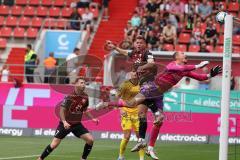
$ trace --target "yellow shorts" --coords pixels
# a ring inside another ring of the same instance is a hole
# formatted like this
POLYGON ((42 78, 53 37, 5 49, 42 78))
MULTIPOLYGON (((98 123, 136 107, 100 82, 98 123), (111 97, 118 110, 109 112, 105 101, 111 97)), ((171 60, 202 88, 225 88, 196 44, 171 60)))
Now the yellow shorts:
POLYGON ((121 124, 122 130, 132 130, 132 129, 137 132, 139 131, 139 119, 137 114, 130 114, 126 112, 125 112, 121 114, 121 124))

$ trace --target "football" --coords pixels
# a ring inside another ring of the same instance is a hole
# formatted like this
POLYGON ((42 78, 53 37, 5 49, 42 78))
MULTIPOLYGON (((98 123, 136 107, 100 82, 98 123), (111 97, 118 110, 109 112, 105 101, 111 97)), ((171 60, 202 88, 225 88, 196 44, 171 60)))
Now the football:
POLYGON ((216 16, 216 21, 222 24, 224 23, 225 18, 227 14, 226 12, 219 12, 216 16))

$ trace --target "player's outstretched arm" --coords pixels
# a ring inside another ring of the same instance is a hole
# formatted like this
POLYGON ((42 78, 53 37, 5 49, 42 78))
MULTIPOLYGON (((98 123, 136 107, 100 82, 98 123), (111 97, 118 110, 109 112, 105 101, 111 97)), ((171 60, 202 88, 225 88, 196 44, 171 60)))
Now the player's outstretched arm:
POLYGON ((200 74, 193 72, 189 72, 189 74, 187 76, 194 79, 201 81, 206 80, 210 78, 214 77, 219 74, 222 73, 222 69, 221 66, 216 66, 212 68, 209 74, 200 74))
POLYGON ((90 112, 86 111, 85 113, 87 116, 89 118, 96 123, 96 126, 99 122, 99 120, 93 116, 90 112))
POLYGON ((198 64, 196 65, 177 65, 176 63, 172 63, 167 66, 167 70, 170 71, 181 71, 183 72, 188 71, 192 71, 197 69, 202 68, 210 63, 208 62, 210 61, 203 61, 198 64))
POLYGON ((127 56, 128 56, 128 51, 120 48, 118 47, 114 44, 113 43, 112 41, 107 40, 105 45, 107 49, 108 48, 110 50, 115 50, 120 54, 127 56))

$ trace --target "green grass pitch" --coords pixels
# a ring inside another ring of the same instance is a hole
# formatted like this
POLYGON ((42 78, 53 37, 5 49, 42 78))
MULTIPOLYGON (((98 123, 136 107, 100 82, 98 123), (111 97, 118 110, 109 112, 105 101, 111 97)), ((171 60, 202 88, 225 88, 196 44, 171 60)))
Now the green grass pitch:
MULTIPOLYGON (((5 160, 10 159, 15 160, 33 160, 42 152, 46 145, 50 144, 51 138, 49 137, 14 137, 0 136, 0 160, 5 160)), ((187 144, 165 143, 158 143, 155 149, 160 160, 218 160, 218 145, 214 144, 187 144)), ((64 139, 60 145, 46 160, 79 160, 82 152, 84 143, 81 139, 73 138, 64 139)), ((119 145, 120 141, 100 140, 96 140, 94 146, 93 150, 88 159, 91 160, 116 160, 118 156, 119 145)), ((134 142, 130 142, 127 147, 125 156, 126 160, 138 160, 138 153, 131 153, 130 151, 131 147, 136 143, 134 142)), ((232 157, 230 154, 229 160, 235 160, 234 155, 232 157)), ((234 152, 234 147, 230 147, 230 152, 234 152)), ((150 158, 146 156, 145 159, 150 160, 150 158)), ((236 160, 240 160, 238 156, 236 160)))

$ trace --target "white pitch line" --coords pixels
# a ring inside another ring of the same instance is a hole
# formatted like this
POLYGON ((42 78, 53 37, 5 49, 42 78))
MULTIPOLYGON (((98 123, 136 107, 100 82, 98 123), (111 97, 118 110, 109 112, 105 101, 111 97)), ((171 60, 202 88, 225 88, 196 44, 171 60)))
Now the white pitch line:
POLYGON ((22 156, 14 157, 10 157, 0 158, 0 160, 3 160, 16 159, 29 158, 34 157, 38 157, 40 155, 30 155, 26 156, 22 156))

